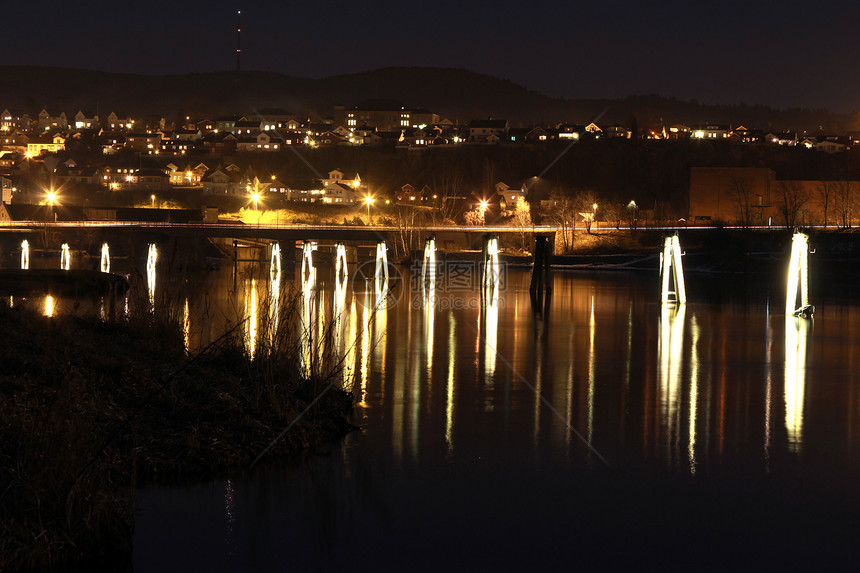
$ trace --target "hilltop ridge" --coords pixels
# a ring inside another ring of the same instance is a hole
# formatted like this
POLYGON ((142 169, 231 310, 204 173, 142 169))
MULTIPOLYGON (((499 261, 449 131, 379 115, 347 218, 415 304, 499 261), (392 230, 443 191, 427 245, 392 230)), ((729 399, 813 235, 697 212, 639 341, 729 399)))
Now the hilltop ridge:
POLYGON ((398 99, 408 106, 429 108, 443 117, 462 122, 475 118, 495 117, 508 119, 513 126, 552 125, 563 122, 583 124, 596 120, 605 123, 636 124, 640 127, 681 123, 695 126, 706 122, 753 127, 768 130, 822 131, 832 133, 841 133, 860 128, 860 117, 817 109, 776 109, 763 105, 712 105, 695 100, 685 101, 659 95, 636 95, 621 99, 575 99, 554 98, 507 80, 458 68, 388 67, 364 72, 313 79, 262 71, 193 73, 157 76, 38 66, 0 66, 4 87, 0 89, 0 108, 20 109, 35 114, 44 107, 72 114, 79 109, 98 110, 105 115, 113 111, 134 116, 159 115, 171 120, 187 115, 206 116, 248 113, 255 109, 278 107, 316 119, 330 116, 333 105, 351 106, 370 98, 398 99))

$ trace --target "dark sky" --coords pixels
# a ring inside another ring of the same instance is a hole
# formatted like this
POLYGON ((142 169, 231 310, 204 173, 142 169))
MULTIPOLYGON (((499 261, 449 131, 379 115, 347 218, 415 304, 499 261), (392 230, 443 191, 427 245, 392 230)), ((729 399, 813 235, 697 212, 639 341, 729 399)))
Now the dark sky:
POLYGON ((651 93, 711 103, 762 103, 774 106, 822 107, 843 112, 860 111, 860 3, 855 0, 762 2, 726 0, 722 2, 601 0, 589 2, 535 0, 480 2, 465 0, 439 0, 430 3, 405 0, 266 2, 175 1, 70 3, 50 1, 4 6, 4 24, 0 33, 0 63, 48 65, 151 74, 227 70, 235 68, 236 10, 242 8, 243 69, 269 70, 302 77, 320 77, 390 66, 427 66, 460 67, 511 80, 549 95, 572 97, 616 97, 651 93))

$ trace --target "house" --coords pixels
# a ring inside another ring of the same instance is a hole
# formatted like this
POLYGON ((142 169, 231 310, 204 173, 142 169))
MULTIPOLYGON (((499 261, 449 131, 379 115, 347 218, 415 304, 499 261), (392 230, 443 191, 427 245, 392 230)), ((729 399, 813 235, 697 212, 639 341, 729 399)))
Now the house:
POLYGON ((201 140, 204 136, 198 127, 193 129, 177 129, 173 134, 173 139, 184 141, 192 142, 201 140))
POLYGON ((104 127, 112 131, 127 131, 133 129, 135 121, 129 117, 121 117, 112 111, 107 118, 104 127))
POLYGON ((850 143, 847 137, 841 137, 837 138, 829 138, 817 141, 814 145, 814 150, 832 154, 841 153, 850 150, 850 143))
POLYGON ((112 189, 127 190, 162 191, 169 189, 169 177, 166 170, 158 168, 146 168, 125 168, 122 172, 122 176, 118 177, 115 176, 110 186, 112 189))
POLYGON ((267 124, 264 120, 256 119, 248 120, 245 119, 235 122, 233 132, 236 136, 248 136, 261 131, 265 131, 269 129, 275 129, 274 125, 267 124))
POLYGON ((195 186, 200 185, 202 179, 209 169, 204 163, 199 163, 195 166, 187 165, 184 169, 180 169, 175 163, 170 163, 166 166, 169 171, 169 181, 172 186, 195 186))
POLYGON ((323 203, 350 204, 355 203, 356 199, 356 188, 351 185, 344 182, 336 182, 325 187, 325 193, 322 199, 323 203))
POLYGON ((522 196, 521 189, 515 189, 510 187, 505 183, 500 181, 494 186, 496 193, 502 197, 505 205, 505 208, 510 210, 515 208, 522 196))
POLYGON ((542 143, 550 140, 551 138, 550 133, 545 129, 539 126, 536 126, 527 132, 524 137, 525 140, 531 143, 542 143))
POLYGON ((31 120, 28 114, 23 112, 11 111, 7 108, 0 114, 0 132, 9 133, 16 131, 16 130, 29 131, 31 127, 31 120))
POLYGON ((80 109, 74 116, 74 127, 77 129, 97 129, 99 126, 99 118, 97 114, 93 113, 86 113, 80 109))
POLYGON ((216 129, 216 122, 212 120, 205 119, 197 122, 196 125, 197 129, 203 134, 208 134, 216 129))
POLYGON ((57 116, 51 116, 47 110, 43 108, 39 113, 37 123, 38 121, 38 127, 40 131, 59 130, 68 129, 68 124, 66 115, 63 111, 57 116))
POLYGON ((707 124, 700 126, 692 132, 692 139, 719 140, 729 139, 728 138, 732 130, 729 125, 717 124, 707 124))
POLYGON ((161 142, 162 136, 158 133, 130 133, 126 135, 124 147, 133 151, 142 153, 153 154, 161 148, 161 142))
POLYGON ((730 141, 747 144, 762 143, 765 138, 764 130, 746 128, 745 126, 739 126, 733 130, 729 137, 730 141))
POLYGON ((170 139, 162 139, 160 146, 160 153, 167 155, 181 156, 187 154, 188 152, 196 149, 195 142, 175 139, 174 137, 170 139))
POLYGON ((215 119, 215 131, 219 133, 226 132, 234 133, 236 123, 246 119, 242 116, 222 116, 215 119))
POLYGON ((603 129, 603 132, 607 138, 620 139, 629 139, 631 135, 627 128, 619 124, 615 123, 603 129))
POLYGON ((510 126, 507 120, 498 120, 489 119, 485 120, 472 120, 469 124, 469 140, 478 143, 496 143, 507 136, 510 126), (490 136, 495 136, 494 141, 489 141, 490 136))
POLYGON ((573 124, 562 123, 557 126, 559 140, 578 140, 581 138, 581 134, 585 131, 585 126, 573 124))
POLYGON ((283 142, 278 134, 274 132, 267 132, 263 131, 251 136, 242 136, 238 137, 236 148, 237 151, 252 152, 267 152, 278 151, 281 149, 283 142))
POLYGON ((0 202, 5 203, 11 203, 12 196, 13 190, 12 181, 11 177, 0 175, 0 202))
POLYGON ((30 138, 27 144, 27 152, 30 157, 36 157, 44 153, 56 153, 65 149, 65 139, 61 134, 57 133, 53 135, 47 135, 30 138))
POLYGON ((692 134, 692 129, 684 124, 674 124, 669 127, 668 133, 669 139, 680 140, 689 139, 692 134))
POLYGON ((238 140, 236 136, 229 132, 213 132, 204 137, 203 144, 205 149, 214 154, 228 154, 236 151, 238 140))
POLYGON ((243 174, 238 166, 232 164, 225 166, 220 165, 208 172, 202 177, 201 182, 204 192, 212 194, 239 195, 247 195, 250 189, 259 188, 260 182, 254 174, 252 169, 248 168, 243 174))

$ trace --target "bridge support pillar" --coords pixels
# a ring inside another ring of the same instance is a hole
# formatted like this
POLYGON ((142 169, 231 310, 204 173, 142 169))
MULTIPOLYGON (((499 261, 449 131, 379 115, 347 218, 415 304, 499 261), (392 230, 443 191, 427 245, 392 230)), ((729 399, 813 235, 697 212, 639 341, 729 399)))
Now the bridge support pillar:
POLYGON ((786 303, 786 315, 792 315, 807 318, 811 317, 815 308, 809 304, 808 263, 809 247, 807 234, 796 232, 792 238, 792 247, 788 275, 786 303), (800 306, 796 306, 798 295, 800 299, 800 306))
POLYGON ((435 235, 425 239, 424 248, 422 270, 422 288, 425 288, 427 279, 434 285, 436 280, 436 244, 435 235))
POLYGON ((499 245, 499 240, 497 235, 493 234, 487 234, 483 236, 482 247, 482 289, 487 290, 495 289, 498 285, 500 276, 499 245))

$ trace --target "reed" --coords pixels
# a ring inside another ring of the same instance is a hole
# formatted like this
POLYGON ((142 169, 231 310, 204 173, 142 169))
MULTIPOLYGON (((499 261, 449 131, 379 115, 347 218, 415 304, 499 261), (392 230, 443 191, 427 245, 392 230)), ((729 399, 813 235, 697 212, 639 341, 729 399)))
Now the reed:
MULTIPOLYGON (((174 300, 164 299, 147 313, 131 313, 134 318, 112 322, 76 316, 45 317, 23 309, 0 309, 0 357, 5 365, 0 376, 0 570, 35 570, 120 562, 130 557, 134 488, 145 482, 201 479, 225 472, 228 468, 248 465, 265 453, 266 459, 293 458, 352 429, 346 420, 353 398, 341 388, 339 360, 327 358, 325 348, 310 353, 320 358, 306 370, 301 367, 300 295, 286 291, 273 309, 273 301, 264 302, 257 311, 259 337, 252 353, 244 334, 249 315, 237 312, 233 325, 219 339, 199 350, 188 351, 174 300)), ((153 305, 147 299, 133 304, 153 305)))

